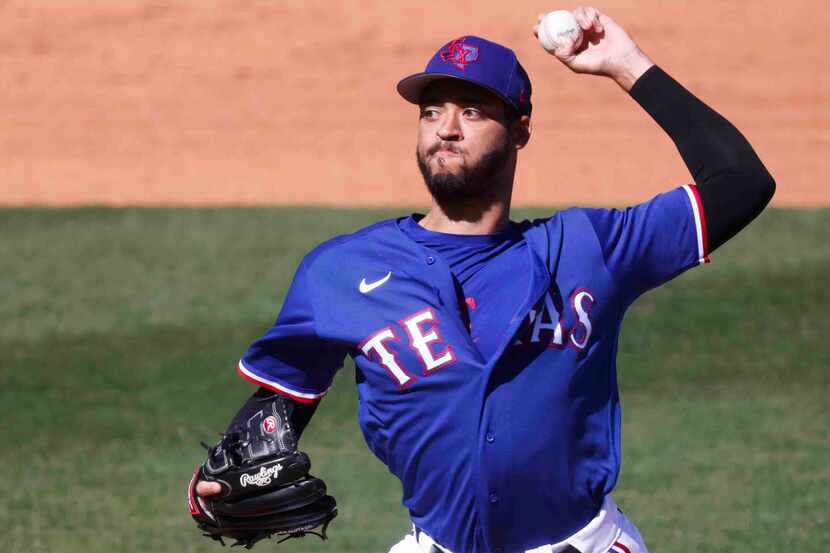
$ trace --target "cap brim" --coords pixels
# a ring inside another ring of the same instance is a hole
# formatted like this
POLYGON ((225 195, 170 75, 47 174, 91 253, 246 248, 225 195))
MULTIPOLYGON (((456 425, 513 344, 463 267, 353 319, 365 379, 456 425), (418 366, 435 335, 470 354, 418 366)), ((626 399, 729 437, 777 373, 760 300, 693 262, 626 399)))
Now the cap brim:
POLYGON ((459 79, 458 77, 450 74, 428 73, 423 72, 411 75, 401 80, 397 85, 397 90, 402 97, 409 102, 414 104, 418 104, 423 90, 431 83, 438 80, 449 78, 459 79))
POLYGON ((444 79, 451 79, 468 82, 486 90, 487 90, 512 107, 512 103, 499 92, 474 80, 464 78, 454 74, 432 73, 423 72, 411 75, 401 80, 397 85, 397 90, 402 97, 409 102, 415 104, 419 104, 421 95, 426 87, 433 82, 444 79))

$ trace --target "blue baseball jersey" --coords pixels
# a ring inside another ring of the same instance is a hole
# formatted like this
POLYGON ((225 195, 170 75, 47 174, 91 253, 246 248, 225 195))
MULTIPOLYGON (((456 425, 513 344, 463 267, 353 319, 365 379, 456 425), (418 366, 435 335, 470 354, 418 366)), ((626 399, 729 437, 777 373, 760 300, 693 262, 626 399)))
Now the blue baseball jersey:
POLYGON ((418 224, 421 215, 414 215, 398 221, 401 229, 416 242, 436 252, 449 267, 461 292, 459 299, 462 315, 466 315, 471 339, 486 361, 496 352, 499 342, 499 336, 495 329, 504 328, 502 314, 506 311, 514 312, 528 287, 529 259, 527 252, 527 244, 523 238, 520 225, 512 223, 506 231, 488 235, 461 235, 442 233, 425 229, 418 224))
MULTIPOLYGON (((706 226, 695 186, 683 186, 626 210, 571 208, 547 218, 516 224, 526 259, 515 278, 524 283, 518 297, 496 304, 485 328, 476 329, 481 339, 493 341, 489 355, 482 354, 474 339, 457 283, 442 255, 418 241, 402 228, 403 219, 384 221, 318 246, 302 260, 273 328, 251 345, 238 364, 240 374, 253 382, 303 402, 317 402, 327 391, 346 354, 354 358, 359 401, 358 420, 369 448, 401 481, 404 501, 414 524, 452 551, 512 553, 563 540, 590 522, 615 484, 620 468, 620 412, 615 361, 620 326, 626 308, 641 294, 707 259, 706 226)), ((515 258, 515 246, 489 260, 490 265, 515 258)), ((511 279, 510 270, 493 273, 511 279)), ((494 298, 475 298, 481 304, 494 298)))

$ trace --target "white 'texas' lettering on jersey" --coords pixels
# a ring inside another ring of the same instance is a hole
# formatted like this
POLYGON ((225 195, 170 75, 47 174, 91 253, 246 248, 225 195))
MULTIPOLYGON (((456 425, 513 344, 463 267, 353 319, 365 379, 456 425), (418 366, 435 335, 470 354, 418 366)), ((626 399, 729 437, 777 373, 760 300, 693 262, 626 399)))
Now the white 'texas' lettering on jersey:
POLYGON ((400 339, 389 326, 375 333, 366 340, 359 347, 368 358, 375 358, 387 371, 396 381, 401 390, 410 384, 414 377, 408 372, 398 363, 397 354, 386 346, 385 342, 390 340, 399 342, 400 339))
POLYGON ((586 347, 592 332, 592 323, 590 317, 590 313, 591 309, 596 302, 594 297, 587 289, 579 289, 572 294, 571 301, 574 311, 577 315, 578 321, 571 330, 569 339, 572 345, 581 351, 586 347), (577 337, 580 333, 584 335, 581 340, 577 337), (584 329, 580 332, 580 326, 584 329))
MULTIPOLYGON (((428 376, 439 369, 456 361, 456 355, 451 345, 447 344, 440 350, 443 340, 439 327, 438 317, 432 308, 426 308, 404 318, 398 322, 408 335, 410 348, 423 365, 423 375, 428 376)), ((400 342, 400 338, 391 327, 387 326, 371 335, 358 346, 368 359, 380 363, 402 390, 417 379, 399 359, 394 346, 387 342, 400 342)))
POLYGON ((410 339, 411 347, 416 353, 424 366, 424 374, 426 375, 454 361, 455 357, 451 346, 449 344, 443 351, 434 353, 429 344, 442 342, 439 330, 437 317, 433 309, 429 308, 412 315, 401 321, 402 326, 406 329, 410 339), (421 326, 432 323, 428 329, 421 326))
POLYGON ((550 293, 546 293, 539 312, 532 310, 530 316, 533 323, 533 330, 531 336, 530 343, 538 343, 540 339, 540 334, 542 330, 552 330, 553 334, 550 344, 551 347, 561 347, 564 345, 563 334, 562 316, 556 308, 550 293), (544 322, 547 317, 548 323, 544 322))
POLYGON ((549 291, 536 306, 529 312, 525 326, 518 332, 512 346, 518 346, 538 344, 555 349, 563 349, 569 346, 580 352, 586 348, 593 331, 593 325, 591 311, 597 300, 591 291, 585 288, 578 288, 571 294, 570 305, 563 305, 561 313, 549 291), (564 324, 567 310, 568 320, 575 320, 570 328, 564 324))
MULTIPOLYGON (((571 295, 569 305, 563 305, 561 312, 549 291, 533 309, 529 311, 525 324, 518 332, 512 346, 533 346, 562 349, 569 346, 579 352, 585 351, 593 332, 592 310, 597 302, 593 293, 585 288, 578 288, 571 295), (566 307, 570 308, 567 319, 574 322, 569 328, 565 323, 566 307)), ((404 329, 409 339, 409 346, 423 366, 423 375, 427 376, 457 360, 454 348, 442 338, 438 316, 433 308, 425 308, 398 321, 400 326, 404 329)), ((398 347, 388 342, 402 342, 391 325, 371 334, 359 347, 366 357, 382 366, 402 390, 418 379, 398 358, 398 347)), ((372 284, 387 280, 388 276, 372 284)))

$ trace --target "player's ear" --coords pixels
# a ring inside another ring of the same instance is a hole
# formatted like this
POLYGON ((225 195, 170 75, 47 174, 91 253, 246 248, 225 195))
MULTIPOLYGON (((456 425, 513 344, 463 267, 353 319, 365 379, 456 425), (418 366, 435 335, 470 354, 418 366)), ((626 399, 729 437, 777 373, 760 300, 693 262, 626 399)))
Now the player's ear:
POLYGON ((530 117, 526 115, 523 115, 513 120, 510 127, 512 142, 515 145, 516 149, 522 149, 529 141, 531 134, 532 127, 530 117))

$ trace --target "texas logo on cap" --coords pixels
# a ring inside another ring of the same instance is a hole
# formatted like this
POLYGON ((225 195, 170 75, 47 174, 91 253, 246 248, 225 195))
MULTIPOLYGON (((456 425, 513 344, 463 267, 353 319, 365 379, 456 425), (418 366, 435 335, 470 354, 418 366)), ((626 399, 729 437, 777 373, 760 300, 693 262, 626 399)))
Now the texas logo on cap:
POLYGON ((532 88, 529 77, 512 50, 499 44, 474 35, 464 35, 447 42, 436 51, 423 71, 404 78, 397 84, 397 90, 405 100, 417 104, 424 89, 432 82, 442 79, 458 79, 483 87, 496 95, 521 115, 530 115, 532 110, 531 97, 532 88))
POLYGON ((478 60, 479 56, 479 49, 477 46, 465 44, 467 37, 463 37, 452 41, 443 48, 440 52, 440 57, 442 61, 451 63, 463 71, 465 70, 467 65, 478 60))

